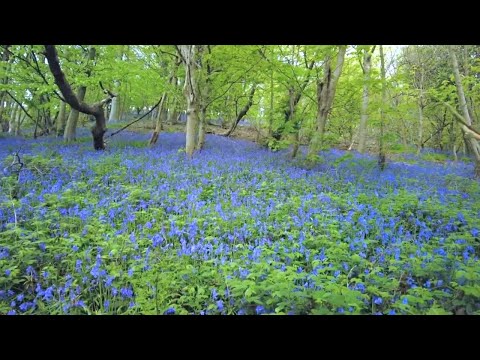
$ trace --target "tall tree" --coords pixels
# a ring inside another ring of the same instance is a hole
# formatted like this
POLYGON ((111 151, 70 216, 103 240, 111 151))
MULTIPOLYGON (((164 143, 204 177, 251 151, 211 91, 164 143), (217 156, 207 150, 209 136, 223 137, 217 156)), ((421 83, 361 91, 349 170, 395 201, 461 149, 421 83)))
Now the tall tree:
POLYGON ((383 49, 383 45, 380 45, 379 47, 381 66, 380 70, 381 74, 381 89, 382 93, 381 97, 380 116, 380 123, 379 146, 379 166, 382 171, 385 166, 386 157, 385 153, 384 144, 384 135, 385 115, 385 111, 384 109, 387 104, 387 87, 386 80, 385 61, 383 49))
MULTIPOLYGON (((10 45, 4 45, 0 60, 0 85, 4 86, 8 84, 8 73, 10 53, 9 49, 10 45)), ((0 88, 0 129, 5 132, 8 128, 8 121, 4 121, 3 117, 4 109, 6 102, 6 91, 0 88)))
MULTIPOLYGON (((69 103, 72 108, 68 117, 64 133, 64 141, 69 142, 76 140, 76 132, 77 124, 79 116, 79 110, 73 106, 69 103)), ((86 94, 87 87, 83 85, 80 85, 75 96, 78 102, 83 102, 86 94)), ((96 52, 95 47, 91 46, 88 49, 87 62, 92 61, 95 57, 96 52)), ((90 68, 87 67, 87 76, 90 76, 91 72, 90 68)))
POLYGON ((316 130, 310 141, 308 153, 308 157, 312 159, 317 155, 323 145, 326 122, 334 100, 338 81, 342 71, 347 46, 341 45, 338 49, 337 59, 334 70, 332 71, 331 55, 327 55, 324 62, 324 69, 323 78, 317 80, 317 109, 316 130))
POLYGON ((197 50, 196 45, 179 45, 177 48, 185 67, 185 76, 184 93, 187 104, 187 115, 186 138, 186 153, 188 157, 192 157, 196 148, 199 101, 199 93, 196 81, 196 70, 197 72, 196 58, 197 50))
POLYGON ((467 103, 460 73, 458 61, 454 50, 454 46, 450 46, 448 47, 452 63, 459 104, 463 117, 464 123, 460 124, 465 138, 470 146, 475 158, 475 177, 480 178, 480 147, 477 139, 478 133, 477 134, 471 129, 472 123, 470 115, 468 110, 467 103))
MULTIPOLYGON (((117 95, 117 96, 112 99, 111 105, 111 109, 108 121, 110 122, 114 122, 119 120, 120 116, 120 97, 118 96, 119 86, 119 80, 115 80, 114 82, 115 86, 114 85, 114 90, 117 95)), ((118 51, 118 59, 121 61, 123 57, 124 53, 124 45, 120 45, 118 51)))
POLYGON ((359 129, 359 138, 358 151, 362 153, 365 151, 367 135, 368 108, 369 100, 370 74, 371 70, 372 56, 376 46, 371 47, 367 47, 362 49, 363 53, 363 61, 362 68, 364 76, 363 95, 362 99, 361 114, 359 129))
POLYGON ((58 115, 56 121, 56 130, 57 136, 61 136, 64 131, 66 124, 66 103, 62 100, 60 100, 60 107, 58 115))
POLYGON ((104 91, 109 95, 106 99, 91 105, 87 104, 78 98, 73 91, 60 66, 56 49, 54 45, 45 45, 45 52, 49 67, 57 85, 66 102, 71 106, 72 110, 76 110, 85 114, 95 116, 95 124, 91 129, 93 140, 93 145, 95 150, 101 150, 105 149, 105 145, 103 137, 106 131, 106 121, 104 111, 105 104, 109 103, 115 95, 107 90, 104 91))

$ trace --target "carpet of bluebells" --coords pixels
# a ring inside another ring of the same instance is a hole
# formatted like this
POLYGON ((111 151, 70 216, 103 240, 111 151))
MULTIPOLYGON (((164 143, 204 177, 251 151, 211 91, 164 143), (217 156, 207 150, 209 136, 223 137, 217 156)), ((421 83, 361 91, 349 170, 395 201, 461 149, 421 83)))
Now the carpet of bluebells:
POLYGON ((0 314, 480 314, 480 185, 472 179, 473 164, 469 162, 429 162, 413 155, 388 163, 382 173, 374 157, 336 150, 321 153, 323 161, 310 170, 289 158, 287 152, 273 152, 246 141, 208 135, 205 149, 191 160, 185 158, 183 133, 162 133, 157 145, 151 148, 146 145, 149 135, 124 131, 113 138, 105 152, 94 152, 88 131, 83 131, 75 144, 67 146, 58 138, 25 139, 3 136, 0 143, 0 314), (13 153, 19 151, 24 165, 18 180, 12 165, 13 153))

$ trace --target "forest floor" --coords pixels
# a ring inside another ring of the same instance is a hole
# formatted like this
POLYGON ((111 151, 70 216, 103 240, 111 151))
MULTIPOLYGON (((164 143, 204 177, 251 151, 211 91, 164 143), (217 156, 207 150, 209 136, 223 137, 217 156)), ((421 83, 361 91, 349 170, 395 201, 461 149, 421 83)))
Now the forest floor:
POLYGON ((184 154, 184 133, 161 132, 155 147, 147 146, 150 129, 122 132, 111 138, 106 152, 93 151, 88 129, 81 129, 77 143, 65 145, 60 138, 44 137, 35 140, 4 136, 0 142, 0 314, 401 314, 480 314, 480 183, 472 179, 473 164, 469 162, 436 161, 438 153, 402 154, 402 161, 389 161, 384 171, 379 170, 375 156, 333 149, 321 153, 322 162, 310 170, 302 167, 302 158, 291 161, 286 150, 272 152, 249 141, 208 134, 205 149, 189 161, 184 154), (20 150, 21 168, 12 154, 20 150))

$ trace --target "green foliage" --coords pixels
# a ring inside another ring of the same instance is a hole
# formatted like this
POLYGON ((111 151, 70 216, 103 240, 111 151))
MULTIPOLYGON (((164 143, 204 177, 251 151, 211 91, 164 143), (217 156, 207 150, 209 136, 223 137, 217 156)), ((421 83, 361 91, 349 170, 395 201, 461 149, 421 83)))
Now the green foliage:
POLYGON ((421 158, 426 161, 439 162, 445 162, 448 160, 450 160, 450 157, 444 154, 436 153, 425 153, 421 155, 421 158))

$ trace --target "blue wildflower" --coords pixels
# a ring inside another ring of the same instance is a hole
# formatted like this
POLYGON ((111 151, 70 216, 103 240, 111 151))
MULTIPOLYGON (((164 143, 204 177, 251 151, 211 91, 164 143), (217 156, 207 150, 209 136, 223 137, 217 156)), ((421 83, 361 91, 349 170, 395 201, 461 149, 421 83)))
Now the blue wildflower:
POLYGON ((381 305, 383 303, 383 299, 380 297, 378 297, 374 296, 374 303, 378 305, 381 305))
POLYGON ((175 314, 175 308, 171 307, 172 308, 169 308, 162 314, 167 315, 171 315, 175 314))
POLYGON ((257 315, 261 315, 261 314, 265 313, 265 308, 261 305, 257 305, 255 310, 257 315))

